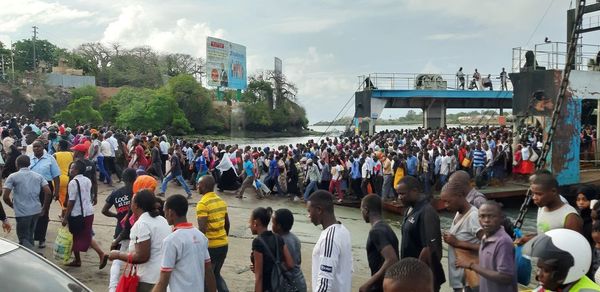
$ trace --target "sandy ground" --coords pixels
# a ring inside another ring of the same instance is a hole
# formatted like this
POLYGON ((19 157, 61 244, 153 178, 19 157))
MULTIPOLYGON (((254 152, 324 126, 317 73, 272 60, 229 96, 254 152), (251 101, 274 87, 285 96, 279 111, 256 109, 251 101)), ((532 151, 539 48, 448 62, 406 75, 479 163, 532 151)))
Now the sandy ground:
MULTIPOLYGON (((265 207, 270 206, 275 210, 279 208, 288 208, 294 213, 295 221, 292 231, 300 238, 302 245, 302 268, 309 288, 310 287, 312 250, 321 232, 321 226, 315 226, 309 221, 304 204, 283 199, 270 199, 256 200, 252 191, 247 191, 244 200, 236 199, 231 192, 220 193, 221 197, 228 203, 231 222, 231 230, 229 240, 229 252, 223 268, 222 273, 231 291, 253 291, 254 274, 249 270, 252 235, 248 226, 248 220, 253 209, 260 206, 265 207)), ((352 281, 353 291, 357 291, 361 284, 365 282, 370 275, 365 248, 367 235, 370 226, 362 220, 358 209, 336 206, 335 212, 337 217, 351 232, 353 252, 353 267, 354 271, 352 281)), ((107 291, 109 278, 110 264, 102 270, 98 270, 98 255, 91 249, 86 253, 82 255, 82 267, 78 268, 62 267, 69 273, 95 291, 107 291)), ((115 219, 106 217, 100 213, 107 196, 120 185, 111 188, 101 184, 99 191, 99 202, 95 209, 95 218, 94 225, 95 239, 107 253, 114 233, 115 219)), ((53 243, 60 224, 58 219, 59 207, 57 203, 53 203, 50 212, 50 222, 47 235, 47 247, 43 249, 36 249, 54 262, 52 253, 53 243)), ((188 219, 196 225, 195 212, 195 206, 200 197, 196 192, 190 202, 190 209, 188 213, 188 219)), ((167 192, 167 196, 173 194, 184 194, 183 189, 170 182, 167 192)), ((388 220, 400 239, 399 221, 397 216, 388 220)), ((9 235, 1 234, 11 240, 17 241, 14 224, 13 230, 9 235)), ((9 207, 7 213, 10 217, 15 215, 9 207)), ((446 284, 441 291, 451 291, 446 284)), ((444 266, 448 259, 443 258, 444 266)))

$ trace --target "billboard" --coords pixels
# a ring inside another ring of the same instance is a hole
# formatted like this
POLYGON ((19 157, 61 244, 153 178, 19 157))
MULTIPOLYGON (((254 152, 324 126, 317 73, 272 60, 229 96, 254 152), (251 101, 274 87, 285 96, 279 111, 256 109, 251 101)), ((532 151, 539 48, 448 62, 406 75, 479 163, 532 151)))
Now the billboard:
POLYGON ((206 62, 208 85, 236 89, 246 89, 247 85, 246 54, 246 47, 244 46, 216 38, 211 37, 207 37, 207 47, 206 62))
POLYGON ((274 72, 276 76, 282 75, 282 60, 280 58, 276 57, 274 57, 274 72))

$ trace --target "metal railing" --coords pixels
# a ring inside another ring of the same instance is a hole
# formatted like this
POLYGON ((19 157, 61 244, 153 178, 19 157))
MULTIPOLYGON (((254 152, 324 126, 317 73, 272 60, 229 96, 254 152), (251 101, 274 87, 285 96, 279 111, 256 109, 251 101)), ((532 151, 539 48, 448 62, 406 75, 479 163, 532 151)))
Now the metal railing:
MULTIPOLYGON (((456 74, 418 73, 372 73, 358 76, 359 92, 368 88, 374 89, 395 90, 421 89, 436 90, 463 90, 460 88, 460 81, 456 74), (432 78, 422 78, 426 75, 431 76, 439 76, 432 78)), ((489 86, 484 88, 482 83, 482 79, 490 75, 493 90, 501 90, 501 81, 498 73, 494 74, 488 73, 481 73, 481 78, 477 81, 471 89, 473 78, 473 74, 464 74, 464 90, 490 90, 489 86)), ((512 91, 513 87, 509 78, 507 78, 507 90, 512 91)))
MULTIPOLYGON (((533 49, 518 47, 512 49, 512 72, 518 72, 524 67, 526 62, 525 55, 527 51, 533 51, 537 62, 537 65, 546 69, 554 69, 563 70, 566 63, 567 51, 568 43, 564 42, 548 42, 546 43, 536 44, 533 49)), ((575 70, 587 71, 591 70, 588 65, 589 59, 596 59, 597 56, 600 50, 600 45, 584 44, 578 44, 575 59, 575 70)))

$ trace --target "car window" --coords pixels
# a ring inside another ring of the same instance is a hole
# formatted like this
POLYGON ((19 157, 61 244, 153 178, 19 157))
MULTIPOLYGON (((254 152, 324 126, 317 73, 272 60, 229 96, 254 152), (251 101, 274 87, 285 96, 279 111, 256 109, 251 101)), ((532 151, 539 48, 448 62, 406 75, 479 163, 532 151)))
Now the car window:
POLYGON ((63 272, 22 248, 19 248, 0 256, 0 267, 2 267, 2 272, 0 272, 0 281, 3 291, 22 292, 49 291, 68 291, 77 292, 88 291, 88 289, 77 283, 63 272))

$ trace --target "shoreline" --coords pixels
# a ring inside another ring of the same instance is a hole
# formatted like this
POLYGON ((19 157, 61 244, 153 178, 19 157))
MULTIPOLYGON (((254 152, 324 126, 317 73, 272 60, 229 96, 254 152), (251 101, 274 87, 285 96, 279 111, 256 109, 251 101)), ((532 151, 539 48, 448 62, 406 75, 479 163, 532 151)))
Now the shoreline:
POLYGON ((324 132, 315 131, 311 130, 302 130, 300 131, 276 132, 268 132, 246 131, 232 131, 228 134, 223 133, 211 134, 190 134, 182 136, 175 136, 187 139, 196 139, 216 141, 225 140, 231 139, 232 137, 241 138, 276 138, 283 137, 281 138, 296 137, 305 137, 324 134, 324 132))

